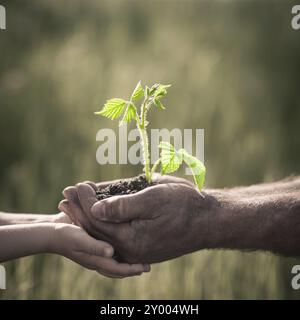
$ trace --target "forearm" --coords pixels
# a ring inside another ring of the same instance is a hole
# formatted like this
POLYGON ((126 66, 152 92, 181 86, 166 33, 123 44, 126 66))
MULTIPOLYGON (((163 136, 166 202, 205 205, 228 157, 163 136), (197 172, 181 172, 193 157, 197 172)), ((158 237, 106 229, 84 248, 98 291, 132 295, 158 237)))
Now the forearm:
POLYGON ((295 191, 300 190, 300 176, 292 176, 285 179, 278 181, 270 183, 265 183, 247 186, 242 186, 236 187, 229 189, 226 190, 237 194, 251 196, 271 194, 281 194, 284 192, 291 192, 295 191))
POLYGON ((14 259, 30 255, 41 253, 51 252, 52 248, 53 236, 54 228, 53 224, 49 223, 44 223, 42 224, 24 224, 4 226, 0 226, 0 262, 3 262, 14 259))
POLYGON ((13 213, 6 213, 0 212, 0 226, 8 225, 25 224, 46 223, 50 223, 55 222, 63 216, 65 215, 61 213, 59 214, 35 214, 13 213))
POLYGON ((289 256, 300 256, 300 190, 294 180, 293 184, 283 183, 281 190, 278 183, 274 184, 274 191, 270 184, 267 189, 266 186, 256 186, 256 192, 252 193, 240 188, 240 192, 236 192, 236 188, 229 190, 211 190, 206 193, 207 211, 200 219, 201 213, 198 215, 199 225, 203 225, 203 219, 206 219, 205 224, 208 226, 203 235, 198 236, 203 244, 203 238, 205 238, 205 246, 209 248, 222 248, 248 250, 265 250, 289 256))

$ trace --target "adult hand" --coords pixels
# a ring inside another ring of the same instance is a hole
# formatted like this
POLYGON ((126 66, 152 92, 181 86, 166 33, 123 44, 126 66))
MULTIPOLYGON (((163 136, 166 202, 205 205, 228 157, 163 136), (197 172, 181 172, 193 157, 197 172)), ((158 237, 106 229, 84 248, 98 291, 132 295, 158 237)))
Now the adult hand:
POLYGON ((224 190, 212 189, 199 193, 193 188, 185 184, 161 184, 151 187, 132 195, 116 196, 97 202, 94 189, 89 184, 80 184, 75 187, 67 188, 65 194, 72 207, 67 213, 88 231, 96 237, 109 240, 115 246, 116 252, 123 259, 127 261, 157 262, 204 248, 215 248, 247 250, 266 250, 288 256, 300 256, 299 228, 300 177, 273 183, 224 190))
POLYGON ((57 223, 54 226, 54 233, 52 233, 51 246, 51 251, 64 256, 85 267, 92 270, 95 270, 101 274, 108 277, 119 278, 138 275, 146 271, 149 271, 149 267, 139 264, 132 265, 124 263, 120 263, 113 259, 114 251, 113 247, 109 244, 103 241, 95 239, 87 234, 87 232, 77 226, 71 224, 57 223))
POLYGON ((90 234, 99 239, 103 239, 112 243, 118 256, 124 261, 131 262, 144 262, 150 263, 171 259, 208 246, 208 238, 210 222, 213 217, 210 210, 214 202, 209 196, 201 194, 187 183, 162 183, 151 187, 132 195, 115 196, 101 201, 97 201, 95 191, 87 182, 76 186, 65 189, 64 194, 69 204, 69 211, 65 211, 76 224, 80 225, 90 234))

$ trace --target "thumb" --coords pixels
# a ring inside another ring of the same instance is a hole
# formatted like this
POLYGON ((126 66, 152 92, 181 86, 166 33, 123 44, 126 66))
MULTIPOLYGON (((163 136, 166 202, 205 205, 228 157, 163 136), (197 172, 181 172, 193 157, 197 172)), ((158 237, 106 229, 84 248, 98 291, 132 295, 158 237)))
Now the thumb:
POLYGON ((91 210, 92 215, 97 219, 101 221, 114 222, 127 222, 136 219, 152 219, 156 217, 157 213, 157 207, 160 203, 161 191, 161 186, 154 186, 146 189, 135 194, 127 195, 116 196, 96 202, 92 207, 91 210))
POLYGON ((83 252, 84 253, 94 256, 101 256, 109 258, 113 257, 114 253, 114 248, 108 243, 101 240, 98 240, 90 236, 84 231, 84 235, 82 238, 81 242, 81 246, 79 250, 83 252))

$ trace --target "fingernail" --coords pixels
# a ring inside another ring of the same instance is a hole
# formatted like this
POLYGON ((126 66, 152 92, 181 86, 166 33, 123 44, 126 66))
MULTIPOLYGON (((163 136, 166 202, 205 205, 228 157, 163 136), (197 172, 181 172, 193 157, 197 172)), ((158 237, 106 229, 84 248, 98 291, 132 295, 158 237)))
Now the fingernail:
POLYGON ((151 268, 149 264, 145 264, 144 267, 144 272, 150 272, 151 268))
POLYGON ((110 247, 105 247, 104 250, 104 256, 108 258, 112 257, 113 255, 113 249, 110 247))
POLYGON ((75 187, 69 187, 65 189, 64 188, 63 194, 65 197, 66 198, 71 201, 75 202, 77 199, 77 192, 75 187))

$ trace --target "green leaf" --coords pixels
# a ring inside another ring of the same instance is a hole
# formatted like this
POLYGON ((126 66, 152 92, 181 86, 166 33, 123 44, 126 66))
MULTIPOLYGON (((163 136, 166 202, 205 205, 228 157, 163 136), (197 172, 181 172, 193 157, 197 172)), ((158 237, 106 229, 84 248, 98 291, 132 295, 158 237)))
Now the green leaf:
POLYGON ((159 98, 159 99, 167 95, 167 88, 168 88, 172 85, 165 85, 159 84, 159 85, 155 91, 154 96, 154 98, 159 98))
POLYGON ((167 142, 161 142, 159 146, 161 150, 161 159, 160 157, 161 162, 162 174, 170 173, 174 172, 179 168, 183 161, 185 162, 187 166, 191 169, 194 179, 196 185, 199 191, 201 191, 203 187, 205 180, 206 169, 203 163, 195 157, 189 154, 186 150, 182 149, 181 148, 178 152, 171 144, 167 142))
POLYGON ((159 146, 161 150, 161 164, 162 174, 165 174, 175 172, 179 168, 182 163, 183 159, 182 155, 175 150, 175 149, 170 143, 166 142, 161 142, 159 146))
POLYGON ((149 97, 151 94, 151 96, 155 94, 156 90, 159 88, 160 84, 158 83, 156 83, 153 85, 152 86, 149 90, 149 97))
POLYGON ((144 90, 141 84, 141 81, 139 81, 136 87, 133 92, 130 100, 133 101, 135 101, 142 97, 144 97, 144 90))
POLYGON ((120 126, 121 125, 126 122, 130 122, 131 120, 136 118, 137 110, 135 106, 132 102, 128 103, 128 104, 122 119, 120 122, 120 126))
POLYGON ((205 180, 206 169, 204 165, 200 160, 193 156, 189 154, 186 150, 182 149, 181 149, 177 152, 182 155, 183 160, 190 168, 192 172, 194 179, 195 183, 200 191, 202 190, 205 180))
POLYGON ((156 107, 161 109, 164 110, 165 108, 163 104, 161 103, 159 99, 154 99, 154 103, 156 107))
POLYGON ((112 119, 112 120, 117 118, 120 117, 120 116, 124 110, 126 105, 126 101, 122 99, 114 98, 113 99, 107 100, 106 104, 104 106, 101 111, 95 113, 106 117, 112 119))

